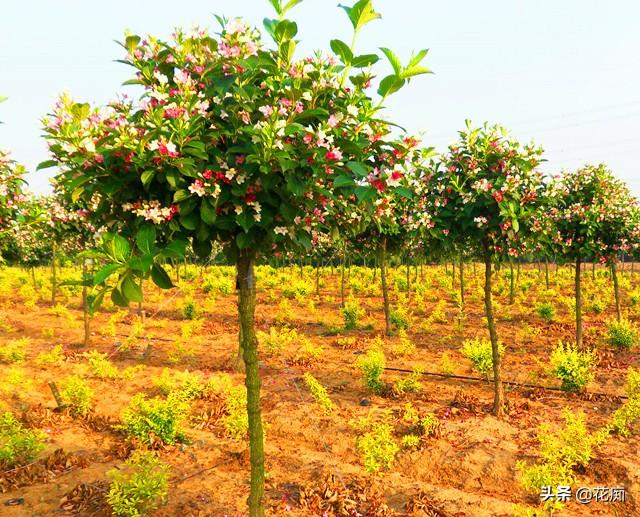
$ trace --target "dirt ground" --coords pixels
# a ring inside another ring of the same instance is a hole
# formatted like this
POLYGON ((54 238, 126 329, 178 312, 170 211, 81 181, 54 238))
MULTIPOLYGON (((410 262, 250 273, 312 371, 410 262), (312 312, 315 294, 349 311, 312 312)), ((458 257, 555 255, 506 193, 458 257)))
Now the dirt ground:
MULTIPOLYGON (((604 338, 606 323, 615 313, 610 291, 601 292, 607 307, 600 315, 585 309, 586 343, 598 349, 599 363, 596 377, 585 396, 528 387, 507 386, 508 415, 500 420, 491 415, 492 383, 425 374, 420 392, 376 397, 364 387, 355 362, 365 351, 369 340, 385 331, 381 294, 351 294, 365 311, 361 330, 337 330, 341 324, 339 270, 322 272, 320 296, 315 295, 315 272, 308 267, 302 280, 297 268, 289 269, 289 280, 310 284, 312 292, 289 301, 291 310, 287 323, 324 350, 318 360, 301 364, 283 355, 262 355, 262 404, 266 433, 268 515, 439 515, 481 517, 514 515, 514 505, 536 505, 539 501, 519 487, 516 460, 535 460, 538 454, 537 428, 543 422, 560 427, 562 408, 585 412, 590 430, 602 426, 621 403, 627 368, 640 366, 640 351, 614 351, 604 338), (398 415, 408 400, 421 412, 433 412, 441 421, 441 433, 417 449, 400 451, 390 469, 373 476, 365 473, 355 443, 354 421, 387 409, 398 415), (329 417, 319 410, 301 378, 309 370, 327 389, 337 408, 329 417), (345 349, 340 338, 355 336, 356 342, 345 349), (349 510, 351 500, 360 513, 349 510)), ((159 394, 149 380, 166 369, 199 372, 205 377, 225 371, 239 385, 244 377, 233 368, 237 345, 236 294, 205 294, 201 268, 189 269, 193 280, 180 282, 179 289, 164 292, 147 285, 145 331, 131 338, 138 317, 133 309, 118 322, 115 338, 106 330, 114 313, 104 309, 93 319, 90 349, 108 353, 116 366, 145 365, 129 382, 88 378, 97 395, 93 416, 85 421, 58 411, 47 382, 58 382, 84 361, 82 314, 78 293, 60 293, 60 302, 69 312, 52 310, 47 287, 48 270, 39 269, 36 305, 26 304, 20 287, 31 282, 28 272, 5 270, 0 273, 4 287, 0 294, 0 343, 29 337, 28 358, 21 364, 0 364, 0 399, 28 425, 47 433, 47 446, 38 459, 48 458, 62 448, 50 462, 0 474, 0 516, 110 515, 104 504, 105 472, 123 463, 129 449, 113 425, 134 393, 159 394), (203 328, 188 342, 189 352, 178 360, 169 360, 184 317, 181 306, 191 296, 202 312, 203 328), (63 344, 66 360, 60 365, 39 368, 33 359, 56 344, 63 344), (6 381, 17 367, 24 376, 23 384, 6 381), (197 286, 193 292, 185 294, 185 285, 197 286)), ((185 428, 192 443, 162 448, 159 457, 171 465, 171 485, 167 502, 154 516, 245 516, 249 468, 247 443, 228 437, 217 421, 208 418, 207 401, 197 401, 193 407, 194 420, 185 428)), ((486 335, 479 289, 483 278, 467 267, 467 300, 463 328, 456 328, 457 306, 450 293, 456 289, 442 267, 430 267, 417 272, 421 295, 392 292, 392 305, 404 304, 412 315, 408 336, 418 349, 408 358, 394 357, 392 350, 399 336, 384 338, 388 368, 410 369, 420 365, 426 372, 441 373, 442 352, 447 351, 457 375, 478 377, 459 350, 464 339, 486 335), (448 322, 420 325, 443 299, 448 322)), ((572 295, 571 272, 567 267, 550 275, 557 315, 555 323, 544 323, 533 308, 546 297, 543 274, 533 266, 522 269, 515 305, 509 305, 506 279, 496 287, 498 333, 506 348, 502 374, 507 381, 558 387, 560 383, 546 372, 550 351, 560 339, 570 341, 574 331, 571 313, 558 299, 572 295)), ((626 489, 626 503, 567 504, 557 515, 640 516, 640 437, 637 427, 629 438, 612 436, 585 470, 578 472, 579 486, 620 486, 626 489)), ((281 284, 271 289, 258 283, 257 329, 268 332, 282 310, 281 284)), ((389 384, 407 374, 387 370, 382 378, 389 384)), ((636 280, 632 277, 622 300, 627 309, 636 280)), ((587 271, 584 283, 593 282, 587 271)))

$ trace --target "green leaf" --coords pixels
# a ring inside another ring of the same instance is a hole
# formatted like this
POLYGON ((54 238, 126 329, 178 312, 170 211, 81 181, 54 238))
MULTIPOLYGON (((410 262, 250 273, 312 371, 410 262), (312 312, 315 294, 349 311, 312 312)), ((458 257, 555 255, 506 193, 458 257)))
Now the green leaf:
POLYGON ((106 281, 109 277, 121 267, 119 264, 107 264, 101 269, 93 276, 93 285, 95 286, 101 284, 106 281))
POLYGON ((174 203, 178 203, 185 200, 191 197, 191 194, 186 190, 179 190, 174 193, 173 201, 174 203))
POLYGON ((404 84, 406 82, 395 75, 388 75, 381 81, 378 90, 378 94, 382 96, 382 97, 386 97, 399 90, 404 84))
POLYGON ((282 14, 282 8, 280 0, 269 0, 269 1, 274 8, 277 14, 280 15, 282 14))
POLYGON ((280 43, 287 42, 293 39, 298 32, 298 28, 296 23, 292 21, 288 20, 282 20, 277 23, 274 30, 276 41, 280 43))
POLYGON ((520 228, 518 219, 514 218, 511 220, 512 224, 513 231, 517 233, 519 231, 519 227, 520 228))
POLYGON ((126 275, 123 279, 121 283, 122 294, 126 300, 135 302, 140 303, 143 301, 143 296, 142 291, 140 287, 133 279, 130 275, 126 275))
POLYGON ((101 306, 103 302, 105 295, 109 288, 104 288, 99 291, 95 296, 89 298, 88 302, 88 311, 90 315, 94 315, 101 306))
POLYGON ((349 65, 353 59, 353 53, 347 44, 342 41, 338 39, 331 39, 330 44, 331 48, 334 53, 339 56, 341 60, 345 65, 349 65))
POLYGON ((119 262, 125 262, 129 257, 131 252, 129 243, 125 238, 119 235, 115 234, 111 234, 109 240, 107 244, 109 253, 112 258, 119 262))
POLYGON ((156 174, 156 170, 154 169, 150 169, 152 170, 147 170, 142 173, 140 178, 142 183, 144 187, 148 187, 151 182, 155 176, 156 174))
POLYGON ((121 307, 126 307, 128 306, 128 302, 122 294, 117 288, 114 288, 111 292, 111 299, 114 304, 121 307))
POLYGON ((36 168, 36 171, 56 166, 58 162, 54 160, 47 160, 47 161, 40 162, 36 168))
POLYGON ((238 246, 239 249, 246 249, 250 247, 253 241, 252 237, 247 233, 239 233, 236 237, 236 242, 238 246))
POLYGON ((172 281, 166 271, 162 266, 158 264, 153 264, 151 271, 151 277, 153 281, 156 285, 162 289, 169 289, 173 287, 172 281))
POLYGON ((381 15, 374 10, 370 0, 360 0, 351 7, 340 5, 338 6, 345 10, 356 32, 358 32, 363 26, 376 19, 380 19, 381 15))
POLYGON ((399 186, 394 189, 399 195, 408 199, 412 199, 413 197, 413 192, 409 189, 405 187, 401 186, 399 186))
POLYGON ((184 257, 187 244, 187 241, 180 239, 178 239, 171 242, 160 252, 160 256, 164 258, 179 259, 185 258, 184 257))
POLYGON ((351 65, 356 68, 364 68, 373 65, 379 61, 379 56, 375 54, 366 54, 362 55, 356 56, 352 59, 351 65))
POLYGON ((151 254, 155 249, 155 244, 157 236, 156 230, 155 226, 150 224, 146 224, 137 232, 136 237, 136 244, 139 250, 146 254, 151 254))
POLYGON ((365 165, 360 162, 349 161, 346 164, 349 169, 357 176, 361 178, 367 177, 369 173, 369 169, 365 165))
POLYGON ((399 58, 391 49, 384 47, 380 48, 385 55, 389 61, 393 69, 396 76, 400 76, 402 72, 403 68, 399 58))
POLYGON ((187 215, 180 216, 179 220, 181 225, 186 229, 192 231, 196 229, 198 222, 199 218, 198 214, 194 212, 187 215))
POLYGON ((295 196, 301 196, 304 194, 306 187, 306 183, 294 174, 289 174, 287 180, 287 190, 295 196))
POLYGON ((254 224, 254 219, 252 214, 247 211, 243 211, 242 213, 236 215, 235 219, 238 224, 242 227, 245 232, 248 232, 254 224))
POLYGON ((201 258, 208 258, 212 251, 212 244, 210 240, 203 241, 199 241, 194 239, 192 243, 192 247, 196 255, 201 258))
POLYGON ((354 185, 353 179, 350 177, 346 175, 339 175, 334 178, 333 182, 334 188, 337 188, 354 185))
POLYGON ((202 202, 200 206, 200 217, 203 222, 211 227, 213 225, 216 219, 217 215, 216 210, 209 201, 206 197, 202 202))
POLYGON ((126 37, 125 42, 125 47, 130 54, 132 54, 140 42, 141 38, 139 36, 135 35, 130 35, 126 37))
POLYGON ((366 186, 359 186, 355 188, 355 193, 357 197, 359 202, 365 202, 371 200, 375 198, 377 194, 377 190, 375 188, 366 186))
POLYGON ((149 271, 153 263, 153 255, 149 254, 146 254, 141 256, 132 258, 128 263, 128 267, 133 270, 141 272, 145 274, 149 271))
POLYGON ((284 15, 291 9, 302 2, 304 0, 289 0, 284 6, 281 11, 280 15, 284 15))

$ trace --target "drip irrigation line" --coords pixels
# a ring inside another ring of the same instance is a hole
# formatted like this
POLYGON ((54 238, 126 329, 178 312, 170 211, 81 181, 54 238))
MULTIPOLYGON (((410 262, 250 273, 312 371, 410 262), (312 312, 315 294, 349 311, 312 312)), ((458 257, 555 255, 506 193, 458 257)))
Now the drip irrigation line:
MULTIPOLYGON (((475 377, 459 375, 452 375, 434 372, 419 372, 425 376, 430 376, 453 379, 486 382, 495 382, 491 379, 487 379, 475 377)), ((525 388, 532 388, 566 393, 562 388, 526 383, 521 383, 514 381, 502 380, 502 383, 507 385, 525 388)), ((628 399, 628 396, 624 395, 618 395, 609 393, 595 392, 587 391, 589 392, 583 392, 583 395, 591 395, 601 397, 606 397, 624 399, 628 399)), ((384 371, 392 371, 406 373, 416 373, 412 370, 392 367, 385 367, 384 371)))

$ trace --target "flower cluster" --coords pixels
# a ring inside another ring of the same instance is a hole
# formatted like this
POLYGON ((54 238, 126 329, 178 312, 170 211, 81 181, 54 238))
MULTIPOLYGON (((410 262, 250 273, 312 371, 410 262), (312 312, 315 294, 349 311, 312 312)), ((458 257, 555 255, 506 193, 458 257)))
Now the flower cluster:
MULTIPOLYGON (((390 125, 376 117, 377 108, 367 93, 371 75, 369 69, 350 75, 335 57, 317 53, 300 60, 292 60, 296 24, 287 20, 264 22, 278 46, 273 50, 264 46, 259 32, 238 19, 226 21, 218 37, 198 29, 188 32, 177 30, 171 42, 129 35, 123 44, 127 51, 126 60, 137 72, 131 83, 142 85, 145 93, 136 101, 123 97, 104 108, 92 108, 63 95, 44 124, 52 159, 47 165, 58 165, 62 171, 57 178, 57 189, 79 202, 96 223, 133 227, 152 221, 167 236, 190 237, 205 254, 214 240, 237 246, 276 250, 290 245, 312 247, 316 235, 327 231, 337 216, 359 201, 376 199, 368 217, 392 219, 396 206, 385 194, 406 184, 406 151, 388 144, 390 125)), ((428 222, 424 215, 411 214, 403 223, 414 227, 428 222)), ((360 69, 370 65, 378 59, 364 56, 360 69)), ((403 148, 414 149, 417 141, 406 139, 403 148)))
POLYGON ((485 126, 472 129, 468 121, 466 130, 460 132, 460 139, 439 162, 434 162, 429 179, 436 227, 441 230, 441 234, 457 241, 469 243, 481 253, 501 257, 516 257, 531 250, 536 239, 529 238, 536 232, 535 218, 544 188, 543 177, 536 169, 541 160, 542 149, 532 144, 523 146, 515 140, 500 126, 485 126))

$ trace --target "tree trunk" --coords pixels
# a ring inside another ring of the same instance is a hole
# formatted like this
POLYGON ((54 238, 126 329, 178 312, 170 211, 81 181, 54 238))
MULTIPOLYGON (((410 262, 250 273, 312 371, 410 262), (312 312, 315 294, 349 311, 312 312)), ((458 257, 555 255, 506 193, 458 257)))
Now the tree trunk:
POLYGON ((345 262, 346 246, 343 246, 343 250, 341 264, 341 284, 340 288, 341 300, 341 307, 345 307, 345 262))
POLYGON ((545 258, 545 276, 546 288, 548 291, 550 287, 549 282, 549 267, 548 258, 545 258))
POLYGON ((513 261, 511 260, 509 261, 510 273, 510 284, 509 299, 509 303, 510 305, 514 303, 515 291, 515 278, 513 265, 513 261))
POLYGON ((52 305, 56 305, 56 292, 57 288, 56 269, 56 254, 57 248, 56 243, 54 240, 52 243, 52 252, 51 271, 52 277, 51 282, 52 280, 51 293, 51 301, 52 305))
POLYGON ((576 344, 579 349, 581 349, 583 344, 582 335, 582 303, 581 280, 581 264, 582 264, 580 255, 578 255, 575 264, 575 293, 576 305, 575 309, 576 325, 576 344))
POLYGON ((34 290, 37 290, 37 284, 35 272, 35 267, 33 266, 31 266, 31 273, 34 290))
POLYGON ((452 260, 452 289, 455 289, 456 285, 456 277, 455 264, 455 260, 452 260))
POLYGON ((239 339, 242 350, 246 370, 245 375, 245 383, 247 390, 247 412, 248 416, 251 474, 251 486, 248 501, 250 517, 264 517, 264 480, 265 476, 264 467, 264 438, 261 418, 260 395, 260 379, 258 357, 258 344, 255 332, 255 312, 256 298, 254 270, 254 253, 247 250, 241 250, 237 260, 237 270, 239 287, 238 306, 240 325, 239 339))
POLYGON ((391 335, 390 312, 389 299, 386 274, 386 247, 387 241, 385 236, 382 240, 380 251, 380 274, 382 287, 383 299, 385 322, 385 331, 386 335, 391 335))
POLYGON ((407 254, 406 261, 406 273, 407 293, 408 297, 410 297, 411 290, 410 287, 410 264, 409 257, 407 254))
POLYGON ((461 255, 459 266, 459 280, 460 292, 461 306, 464 311, 465 299, 465 293, 464 270, 464 261, 461 255))
POLYGON ((501 357, 499 351, 497 334, 494 316, 492 300, 492 269, 491 256, 485 246, 485 285, 484 287, 485 295, 484 299, 485 303, 485 310, 492 349, 493 372, 494 384, 494 402, 493 413, 498 417, 504 416, 504 392, 501 377, 501 357))
MULTIPOLYGON (((84 330, 84 340, 83 342, 85 347, 88 347, 90 343, 90 317, 88 303, 88 289, 87 285, 83 285, 82 291, 82 299, 84 330)), ((86 261, 87 260, 83 259, 82 274, 83 284, 87 281, 87 266, 86 261)))
POLYGON ((615 258, 611 264, 611 272, 613 280, 616 309, 616 313, 618 322, 622 320, 621 304, 620 299, 620 292, 617 272, 617 268, 615 258))
POLYGON ((318 261, 320 262, 316 264, 316 295, 319 296, 320 294, 320 285, 319 287, 320 273, 321 261, 318 261))

